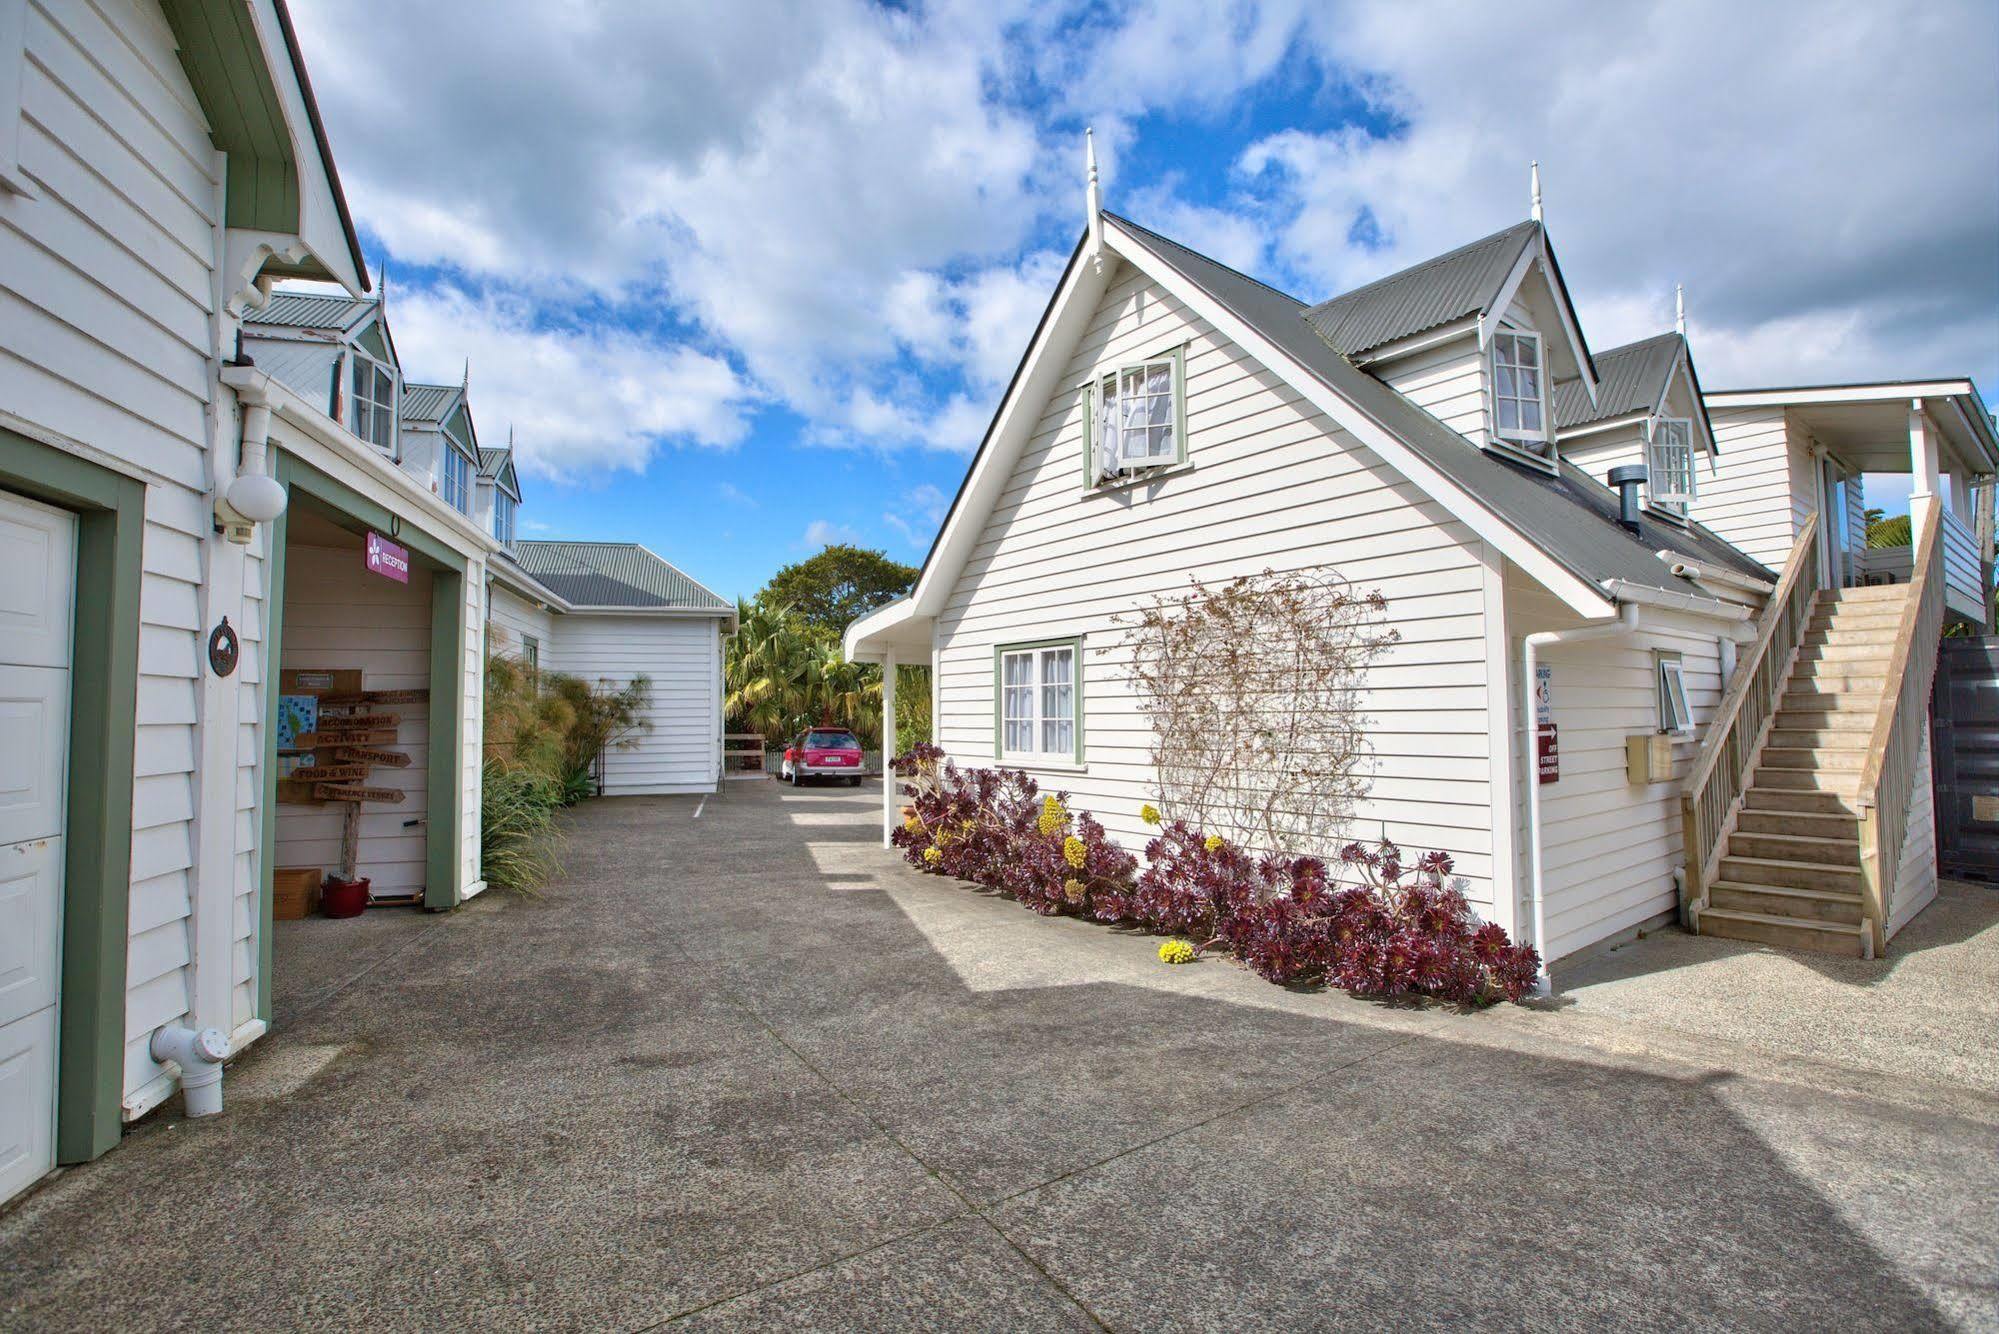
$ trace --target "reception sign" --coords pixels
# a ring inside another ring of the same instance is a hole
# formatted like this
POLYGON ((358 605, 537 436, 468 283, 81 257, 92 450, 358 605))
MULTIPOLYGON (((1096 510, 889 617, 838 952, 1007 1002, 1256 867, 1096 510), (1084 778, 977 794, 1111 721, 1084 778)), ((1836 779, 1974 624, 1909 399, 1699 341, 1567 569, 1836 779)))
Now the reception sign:
POLYGON ((407 583, 409 578, 409 557, 407 549, 370 530, 366 535, 365 552, 365 563, 368 571, 402 583, 407 583))

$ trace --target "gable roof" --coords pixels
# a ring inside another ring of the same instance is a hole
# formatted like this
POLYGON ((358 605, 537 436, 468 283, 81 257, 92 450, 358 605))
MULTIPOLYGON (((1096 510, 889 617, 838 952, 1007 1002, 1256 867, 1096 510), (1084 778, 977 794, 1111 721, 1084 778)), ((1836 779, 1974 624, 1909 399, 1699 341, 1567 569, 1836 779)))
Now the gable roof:
POLYGON ((404 423, 428 426, 441 425, 460 392, 462 386, 404 383, 399 413, 404 423))
POLYGON ((733 616, 734 606, 636 542, 521 541, 516 544, 513 557, 527 573, 576 608, 648 609, 702 611, 733 616))
POLYGON ((1524 251, 1540 237, 1542 224, 1528 220, 1308 308, 1304 313, 1306 320, 1331 347, 1349 357, 1359 357, 1385 344, 1490 311, 1524 251))
MULTIPOLYGON (((1111 212, 1103 212, 1109 246, 1296 387, 1304 398, 1385 458, 1397 470, 1581 613, 1601 616, 1630 588, 1650 588, 1674 596, 1713 603, 1692 581, 1674 574, 1657 553, 1668 546, 1760 580, 1773 580, 1775 574, 1698 525, 1668 530, 1655 524, 1635 535, 1618 524, 1616 496, 1572 466, 1553 474, 1481 449, 1352 361, 1318 333, 1303 302, 1111 212)), ((1080 238, 938 532, 911 593, 855 621, 844 636, 848 656, 879 656, 885 648, 927 641, 910 623, 935 614, 951 580, 971 548, 959 528, 974 505, 991 504, 999 488, 987 468, 1006 468, 1019 447, 1021 402, 1027 392, 1054 381, 1040 364, 1060 337, 1059 357, 1078 330, 1069 305, 1078 295, 1100 297, 1106 282, 1085 260, 1089 231, 1080 238), (1011 454, 993 464, 996 447, 1011 454)))
POLYGON ((1617 522, 1617 498, 1606 486, 1569 465, 1558 476, 1477 447, 1385 383, 1354 366, 1313 334, 1298 301, 1126 220, 1116 219, 1121 228, 1139 234, 1160 257, 1261 332, 1305 370, 1350 401, 1412 449, 1425 462, 1491 508, 1504 521, 1576 575, 1601 588, 1612 580, 1684 592, 1690 585, 1673 575, 1656 554, 1663 544, 1684 550, 1691 541, 1699 549, 1691 551, 1753 578, 1774 578, 1770 571, 1708 531, 1655 525, 1656 531, 1634 536, 1617 522))
POLYGON ((1592 406, 1579 377, 1557 381, 1553 386, 1553 411, 1558 427, 1569 428, 1640 412, 1649 414, 1659 409, 1685 342, 1676 331, 1648 338, 1594 355, 1599 374, 1597 402, 1592 406))
POLYGON ((244 324, 324 330, 342 334, 349 333, 379 308, 378 300, 277 290, 262 308, 250 311, 244 317, 244 324))
POLYGON ((518 502, 521 498, 517 472, 513 463, 511 447, 494 449, 480 448, 478 472, 481 479, 492 480, 500 489, 504 490, 518 502))

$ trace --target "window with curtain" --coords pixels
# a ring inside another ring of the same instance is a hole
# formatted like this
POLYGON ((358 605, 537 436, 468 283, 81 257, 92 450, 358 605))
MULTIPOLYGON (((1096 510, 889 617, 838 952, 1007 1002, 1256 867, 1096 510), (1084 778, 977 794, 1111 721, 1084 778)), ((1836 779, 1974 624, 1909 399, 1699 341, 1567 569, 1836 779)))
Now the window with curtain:
POLYGON ((1183 350, 1175 348, 1171 353, 1120 366, 1098 376, 1088 387, 1090 414, 1086 436, 1086 479, 1091 485, 1185 460, 1183 350))
POLYGON ((444 457, 440 485, 440 493, 446 502, 462 513, 468 513, 470 465, 465 456, 447 444, 443 446, 444 457))
POLYGON ((1695 472, 1692 443, 1692 423, 1689 419, 1661 418, 1656 421, 1648 448, 1648 496, 1652 507, 1683 516, 1695 495, 1695 472))
POLYGON ((999 693, 999 753, 1002 758, 1079 762, 1081 749, 1078 728, 1078 644, 1070 641, 1057 644, 1004 648, 998 653, 997 682, 999 693))
POLYGON ((494 498, 493 534, 495 539, 510 549, 514 546, 517 502, 506 491, 495 488, 494 498))

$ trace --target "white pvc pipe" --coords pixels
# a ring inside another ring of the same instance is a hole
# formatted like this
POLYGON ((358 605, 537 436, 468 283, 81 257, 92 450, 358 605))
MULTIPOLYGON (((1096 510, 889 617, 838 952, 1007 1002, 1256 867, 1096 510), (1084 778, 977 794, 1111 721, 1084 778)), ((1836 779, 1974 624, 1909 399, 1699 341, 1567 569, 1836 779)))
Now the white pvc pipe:
POLYGON ((172 1063, 178 1066, 187 1115, 191 1118, 218 1115, 223 1109, 222 1087, 223 1063, 228 1054, 228 1038, 219 1030, 211 1027, 196 1031, 183 1025, 170 1025, 156 1029, 148 1045, 153 1059, 163 1064, 172 1063))
MULTIPOLYGON (((1625 602, 1617 619, 1564 630, 1529 634, 1523 638, 1523 722, 1530 738, 1538 738, 1534 693, 1538 648, 1634 633, 1640 626, 1642 611, 1636 603, 1625 602)), ((1541 805, 1538 772, 1527 773, 1529 876, 1533 943, 1541 957, 1533 994, 1539 998, 1551 994, 1542 875, 1541 805)), ((1534 750, 1531 744, 1526 751, 1532 764, 1534 750)))

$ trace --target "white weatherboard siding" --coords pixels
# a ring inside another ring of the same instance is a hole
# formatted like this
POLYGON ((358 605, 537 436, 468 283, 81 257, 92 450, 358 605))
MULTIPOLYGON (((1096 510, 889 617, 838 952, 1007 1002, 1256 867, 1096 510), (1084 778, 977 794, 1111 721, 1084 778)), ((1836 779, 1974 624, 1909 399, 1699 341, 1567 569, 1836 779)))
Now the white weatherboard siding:
MULTIPOLYGON (((287 552, 282 669, 361 669, 364 690, 423 689, 429 685, 431 573, 416 563, 407 585, 365 572, 360 549, 294 545, 287 552)), ((427 809, 428 729, 425 705, 383 706, 402 717, 393 748, 411 755, 408 768, 376 767, 368 785, 400 789, 406 796, 401 804, 363 804, 358 875, 372 878, 372 892, 381 895, 421 892, 426 878, 426 828, 404 828, 406 820, 423 820, 427 809)), ((345 806, 278 804, 276 866, 337 870, 345 806)))
POLYGON ((1484 570, 1471 532, 1157 286, 1127 267, 1117 275, 1049 400, 935 625, 939 743, 959 765, 994 765, 994 647, 999 644, 1081 634, 1086 763, 1084 770, 1036 769, 1045 787, 1067 790, 1124 844, 1137 851, 1149 837, 1137 809, 1157 796, 1149 726, 1125 676, 1129 660, 1113 618, 1151 596, 1179 594, 1192 575, 1213 583, 1264 569, 1335 568, 1360 589, 1379 589, 1390 601, 1387 619, 1404 637, 1375 667, 1362 706, 1372 721, 1372 786, 1350 832, 1371 839, 1385 833, 1412 850, 1450 850, 1475 902, 1490 907, 1492 892, 1489 688, 1484 642, 1484 570), (1080 388, 1100 368, 1185 342, 1190 465, 1157 481, 1085 494, 1080 481, 1084 426, 1080 388))
POLYGON ((1373 374, 1472 442, 1483 445, 1486 438, 1486 399, 1484 361, 1474 333, 1467 333, 1438 346, 1368 368, 1373 374))
POLYGON ((612 749, 605 757, 605 791, 608 796, 712 791, 719 774, 721 737, 720 622, 714 617, 646 617, 576 614, 562 616, 555 625, 552 646, 544 642, 543 666, 617 688, 642 675, 649 678, 652 728, 627 748, 612 749))
MULTIPOLYGON (((1547 958, 1560 959, 1678 908, 1673 872, 1685 860, 1680 817, 1681 787, 1722 691, 1717 634, 1722 622, 1645 608, 1637 634, 1541 648, 1538 662, 1549 667, 1552 720, 1558 728, 1559 781, 1540 786, 1544 917, 1548 933, 1547 958), (1658 731, 1655 655, 1679 653, 1697 732, 1674 742, 1674 781, 1638 787, 1627 780, 1626 738, 1658 731)), ((1509 570, 1506 613, 1515 635, 1578 625, 1572 614, 1516 570, 1509 570)), ((1522 781, 1537 781, 1530 766, 1522 781)))
POLYGON ((1926 726, 1915 768, 1916 778, 1909 800, 1905 838, 1888 912, 1887 937, 1891 937, 1935 898, 1938 888, 1938 876, 1930 729, 1926 726))
MULTIPOLYGON (((153 4, 30 4, 25 25, 19 160, 35 196, 0 196, 0 422, 57 446, 109 458, 147 480, 127 979, 125 1087, 129 1093, 161 1073, 144 1048, 152 1030, 189 1013, 201 601, 211 407, 218 401, 212 357, 221 340, 213 266, 220 239, 221 163, 163 17, 153 4)), ((216 777, 239 810, 234 836, 239 879, 254 882, 254 811, 260 701, 255 690, 242 691, 239 751, 243 777, 216 777)), ((241 672, 247 683, 261 678, 262 607, 253 593, 226 611, 244 643, 241 672)), ((250 951, 238 948, 234 1019, 248 1021, 250 951)), ((259 589, 262 534, 247 554, 244 588, 259 589)), ((239 912, 234 934, 247 941, 250 922, 239 912)))
POLYGON ((537 606, 496 582, 491 585, 488 613, 489 648, 492 653, 517 657, 521 654, 523 636, 533 636, 540 646, 542 666, 551 666, 550 649, 554 636, 555 618, 549 610, 537 606))
POLYGON ((1720 454, 1716 471, 1702 473, 1691 516, 1766 566, 1779 571, 1790 554, 1796 535, 1816 506, 1809 456, 1802 441, 1793 441, 1782 407, 1727 408, 1709 413, 1720 454))

